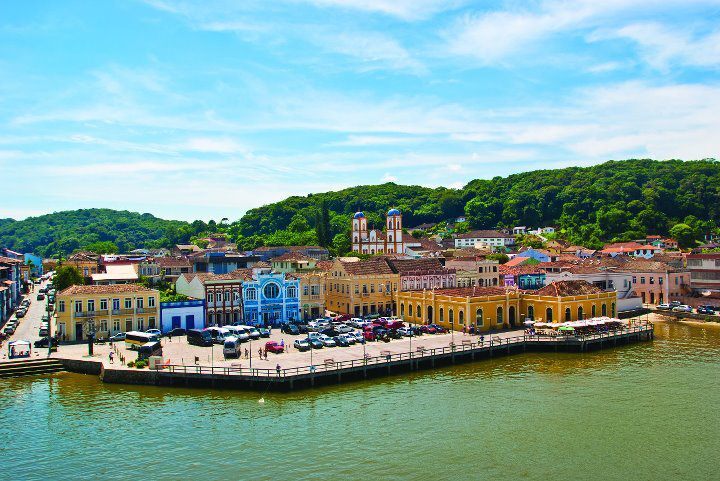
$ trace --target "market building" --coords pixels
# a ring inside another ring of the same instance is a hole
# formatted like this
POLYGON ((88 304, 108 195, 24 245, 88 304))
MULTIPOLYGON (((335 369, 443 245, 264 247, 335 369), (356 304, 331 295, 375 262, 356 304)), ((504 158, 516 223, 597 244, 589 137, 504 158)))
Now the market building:
POLYGON ((400 275, 394 272, 384 258, 373 258, 362 260, 356 257, 343 257, 335 259, 332 267, 328 272, 326 280, 326 308, 334 312, 356 316, 365 316, 371 314, 391 314, 396 312, 394 295, 397 291, 400 279, 400 275))
POLYGON ((257 272, 250 278, 244 280, 243 285, 244 313, 245 321, 251 324, 270 326, 278 326, 301 318, 300 309, 300 281, 297 275, 291 274, 269 272, 265 273, 257 272))
POLYGON ((159 307, 159 291, 136 284, 114 284, 110 285, 72 285, 57 294, 57 309, 54 317, 55 331, 59 338, 68 341, 85 340, 90 332, 94 332, 96 337, 108 337, 119 332, 136 331, 158 328, 160 316, 159 307))

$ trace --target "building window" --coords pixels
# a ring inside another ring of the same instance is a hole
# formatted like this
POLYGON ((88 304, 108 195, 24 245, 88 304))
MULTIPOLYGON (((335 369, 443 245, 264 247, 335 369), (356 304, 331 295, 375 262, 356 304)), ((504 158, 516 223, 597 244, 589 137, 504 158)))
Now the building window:
POLYGON ((662 277, 658 277, 658 283, 659 285, 663 285, 664 278, 662 277))
POLYGON ((152 297, 148 297, 148 307, 150 308, 154 308, 155 306, 155 298, 151 296, 152 297))
POLYGON ((103 332, 108 332, 108 323, 106 319, 102 319, 100 322, 100 331, 103 332))
POLYGON ((245 294, 245 298, 248 300, 256 300, 257 296, 257 292, 256 289, 252 288, 248 288, 250 289, 246 289, 245 294))
POLYGON ((553 312, 552 308, 547 308, 546 311, 546 322, 552 322, 553 320, 553 312))
POLYGON ((405 306, 402 302, 400 305, 400 317, 403 318, 405 314, 405 306))
POLYGON ((439 321, 440 323, 444 323, 444 310, 445 309, 441 308, 439 310, 439 321))
POLYGON ((144 300, 142 297, 138 297, 136 300, 136 306, 139 310, 140 309, 144 308, 144 300))
POLYGON ((65 302, 64 300, 60 300, 59 302, 58 300, 58 312, 65 312, 65 302))
POLYGON ((95 301, 93 300, 88 300, 87 303, 87 310, 91 312, 94 311, 95 311, 95 301))
POLYGON ((451 325, 455 324, 454 323, 454 314, 453 309, 449 309, 448 312, 448 320, 451 325))
POLYGON ((607 316, 607 308, 606 304, 602 304, 601 307, 601 315, 604 316, 602 317, 607 316))
POLYGON ((148 320, 148 327, 149 329, 153 329, 156 328, 155 321, 155 317, 149 317, 148 320))
POLYGON ((653 284, 655 283, 654 280, 654 276, 650 276, 649 279, 649 284, 653 284))
POLYGON ((416 317, 419 319, 423 318, 422 317, 422 312, 421 305, 418 304, 416 308, 416 317))
POLYGON ((139 332, 140 331, 144 331, 144 318, 138 318, 137 323, 139 332))
POLYGON ((483 310, 480 308, 479 307, 476 311, 476 325, 478 326, 482 326, 483 324, 483 310))
POLYGON ((114 319, 113 322, 113 332, 116 333, 121 331, 120 319, 114 319))
POLYGON ((500 305, 498 308, 497 306, 496 316, 497 324, 502 324, 504 323, 503 316, 503 309, 500 305))
POLYGON ((596 317, 596 305, 593 304, 591 308, 591 317, 596 317))
POLYGON ((571 312, 570 308, 566 308, 565 311, 565 322, 570 322, 571 320, 571 312))
POLYGON ((640 280, 640 284, 645 284, 646 279, 644 278, 646 277, 641 277, 640 280))
POLYGON ((207 296, 207 301, 208 303, 212 303, 213 301, 213 295, 212 293, 208 293, 207 296))
POLYGON ((108 310, 108 300, 106 299, 101 299, 100 302, 100 310, 104 311, 108 310))
POLYGON ((370 293, 374 293, 375 291, 375 286, 374 284, 370 284, 370 293))
POLYGON ((265 298, 273 299, 279 297, 280 293, 280 289, 278 285, 275 283, 269 283, 264 287, 263 292, 265 298))
POLYGON ((464 325, 464 311, 460 310, 458 314, 458 321, 460 325, 464 325))
POLYGON ((632 283, 635 284, 637 283, 637 279, 636 276, 632 276, 632 283))
POLYGON ((231 300, 231 291, 229 290, 225 290, 224 293, 224 301, 226 302, 230 302, 231 300))
POLYGON ((527 316, 530 320, 534 320, 534 306, 530 305, 529 307, 528 305, 528 312, 527 316))
POLYGON ((309 294, 309 290, 307 285, 306 284, 303 288, 303 294, 304 296, 308 296, 309 294))
POLYGON ((124 308, 127 309, 132 309, 132 299, 130 298, 125 298, 124 301, 124 308))
POLYGON ((78 301, 80 300, 76 301, 75 302, 75 307, 74 312, 78 313, 81 312, 82 312, 82 301, 78 301))
POLYGON ((215 293, 215 300, 217 303, 221 303, 222 301, 222 292, 219 292, 219 291, 215 293))
MULTIPOLYGON (((298 297, 297 296, 297 290, 295 286, 289 286, 286 291, 287 293, 287 297, 292 298, 298 297)), ((343 290, 345 287, 345 285, 343 285, 343 290)))

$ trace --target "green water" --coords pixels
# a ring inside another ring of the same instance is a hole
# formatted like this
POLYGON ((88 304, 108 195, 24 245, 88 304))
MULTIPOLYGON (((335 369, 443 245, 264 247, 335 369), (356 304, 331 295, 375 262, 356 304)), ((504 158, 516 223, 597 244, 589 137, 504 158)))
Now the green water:
POLYGON ((258 393, 105 385, 92 376, 61 374, 48 378, 0 379, 0 479, 105 479, 381 480, 390 479, 437 480, 491 479, 558 480, 598 479, 609 480, 720 480, 720 328, 659 324, 656 328, 656 341, 588 354, 526 354, 401 376, 285 394, 267 394, 265 404, 258 403, 258 393))

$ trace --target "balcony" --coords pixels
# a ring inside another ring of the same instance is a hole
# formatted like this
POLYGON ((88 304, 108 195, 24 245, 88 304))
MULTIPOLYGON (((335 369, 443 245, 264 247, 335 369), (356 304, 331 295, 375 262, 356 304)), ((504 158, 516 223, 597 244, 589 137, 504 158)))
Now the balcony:
POLYGON ((107 309, 106 310, 84 311, 75 311, 74 313, 74 317, 79 318, 88 318, 95 317, 108 316, 109 312, 107 309))
POLYGON ((127 315, 134 314, 136 310, 132 309, 113 309, 112 311, 112 315, 127 315))
POLYGON ((145 308, 138 308, 134 311, 138 314, 156 313, 157 312, 157 308, 152 307, 149 307, 145 308))

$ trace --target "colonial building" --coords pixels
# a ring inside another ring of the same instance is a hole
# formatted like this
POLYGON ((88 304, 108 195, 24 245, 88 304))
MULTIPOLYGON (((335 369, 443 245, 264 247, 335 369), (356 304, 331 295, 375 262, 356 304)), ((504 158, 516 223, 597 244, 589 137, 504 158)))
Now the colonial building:
POLYGON ((329 259, 329 252, 327 248, 320 246, 262 246, 253 250, 252 254, 263 261, 268 261, 273 258, 281 256, 288 253, 296 253, 304 256, 313 258, 320 261, 329 259))
POLYGON ((136 284, 115 284, 113 285, 79 285, 71 286, 57 294, 57 309, 55 315, 55 332, 59 338, 70 341, 86 340, 89 332, 94 331, 96 337, 106 337, 121 332, 146 330, 159 327, 159 291, 136 284))
POLYGON ((642 303, 655 304, 668 303, 684 296, 691 294, 690 282, 692 273, 682 268, 676 268, 662 262, 640 259, 635 259, 625 263, 618 270, 628 273, 632 276, 631 286, 635 294, 642 299, 642 303))
POLYGON ((367 254, 388 254, 399 253, 401 254, 405 252, 405 244, 403 240, 402 223, 402 215, 398 209, 390 209, 387 214, 385 232, 377 229, 368 229, 367 220, 363 212, 358 212, 354 214, 352 221, 351 237, 352 243, 352 251, 367 254))
POLYGON ((73 254, 65 261, 66 264, 74 266, 85 279, 87 283, 91 283, 91 275, 99 273, 99 256, 91 252, 85 252, 81 251, 73 254))
POLYGON ((198 253, 187 256, 193 264, 193 271, 199 273, 203 272, 215 274, 225 274, 230 273, 238 269, 249 268, 260 259, 255 256, 248 256, 244 254, 236 252, 228 252, 221 250, 211 250, 209 249, 198 253))
POLYGON ((691 254, 687 256, 687 266, 690 272, 690 281, 692 289, 699 293, 708 291, 713 292, 720 292, 720 253, 700 253, 696 254, 691 254))
POLYGON ((398 292, 399 313, 402 318, 414 323, 435 323, 450 329, 460 330, 471 325, 481 331, 505 328, 520 327, 525 319, 550 322, 570 321, 605 315, 615 316, 615 292, 604 292, 597 287, 582 281, 570 281, 553 283, 536 291, 522 291, 512 288, 493 287, 479 288, 463 288, 398 292))
POLYGON ((419 259, 395 259, 389 258, 387 261, 391 269, 400 276, 400 290, 430 289, 449 288, 456 287, 456 274, 455 269, 449 269, 442 265, 438 259, 431 258, 419 259))
POLYGON ((329 271, 326 280, 326 303, 329 310, 339 313, 357 316, 379 313, 388 315, 396 312, 393 294, 397 292, 400 276, 392 270, 384 258, 374 258, 362 260, 356 257, 336 258, 332 267, 329 271))
POLYGON ((216 325, 220 326, 240 322, 244 319, 242 291, 244 281, 252 280, 252 271, 248 269, 242 269, 223 274, 201 273, 194 273, 182 274, 176 282, 176 292, 194 299, 205 299, 206 319, 208 325, 216 325))
POLYGON ((297 252, 289 252, 270 260, 273 272, 309 272, 315 270, 317 265, 318 260, 304 255, 297 252))
POLYGON ((187 330, 190 329, 201 329, 205 328, 205 301, 202 299, 192 299, 192 300, 169 302, 161 302, 160 309, 160 319, 161 317, 160 329, 164 334, 169 332, 174 329, 179 328, 187 330))
POLYGON ((456 270, 457 287, 490 287, 500 285, 499 261, 487 259, 481 252, 473 248, 469 249, 456 250, 451 257, 446 258, 445 262, 445 266, 456 270))
POLYGON ((23 288, 22 272, 21 268, 23 264, 22 260, 10 257, 0 256, 0 322, 6 321, 10 316, 20 301, 23 288))
POLYGON ((243 283, 244 311, 245 320, 252 324, 277 326, 291 321, 300 319, 300 282, 297 276, 292 274, 276 273, 256 273, 250 279, 246 279, 243 283))
POLYGON ((157 261, 163 279, 169 282, 174 282, 183 274, 188 274, 192 272, 193 267, 189 260, 185 257, 159 257, 157 261))
POLYGON ((325 271, 315 271, 317 272, 299 273, 294 275, 299 278, 300 284, 300 301, 301 319, 306 320, 310 320, 324 316, 326 307, 325 291, 326 287, 325 283, 327 275, 325 271))
POLYGON ((501 265, 499 270, 502 277, 503 285, 507 287, 517 287, 521 289, 539 289, 545 285, 545 272, 540 269, 540 265, 525 265, 513 266, 501 265))

